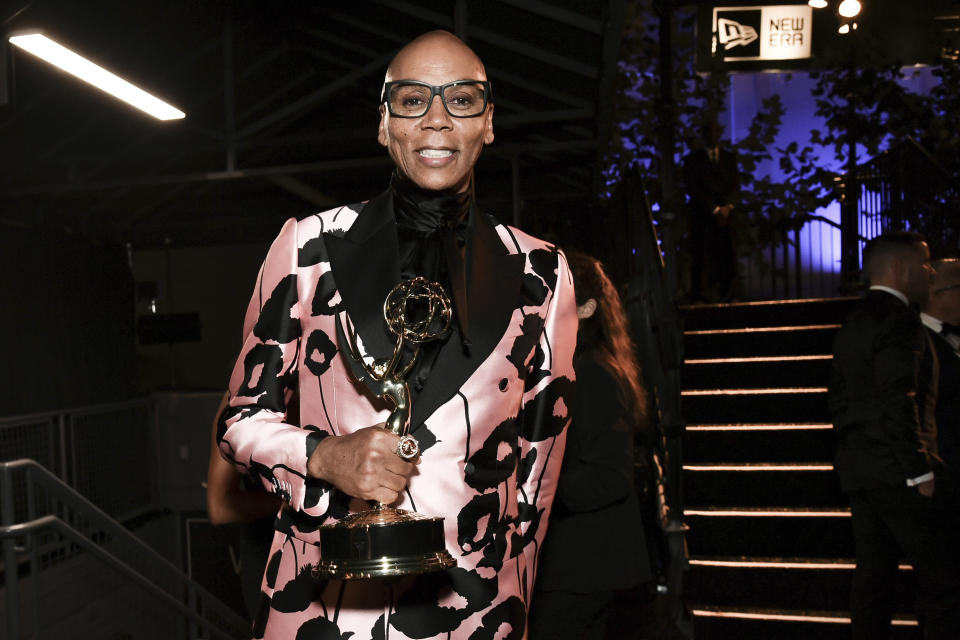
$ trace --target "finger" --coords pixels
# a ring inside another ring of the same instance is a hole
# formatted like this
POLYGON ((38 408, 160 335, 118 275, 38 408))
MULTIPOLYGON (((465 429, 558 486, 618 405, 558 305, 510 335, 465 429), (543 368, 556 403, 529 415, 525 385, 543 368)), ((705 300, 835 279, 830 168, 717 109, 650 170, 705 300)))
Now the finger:
POLYGON ((395 492, 400 492, 407 486, 407 477, 387 472, 380 475, 378 479, 381 488, 385 488, 395 492))
POLYGON ((416 469, 416 465, 412 462, 403 460, 395 452, 386 458, 384 464, 384 468, 391 473, 406 478, 412 475, 416 469))

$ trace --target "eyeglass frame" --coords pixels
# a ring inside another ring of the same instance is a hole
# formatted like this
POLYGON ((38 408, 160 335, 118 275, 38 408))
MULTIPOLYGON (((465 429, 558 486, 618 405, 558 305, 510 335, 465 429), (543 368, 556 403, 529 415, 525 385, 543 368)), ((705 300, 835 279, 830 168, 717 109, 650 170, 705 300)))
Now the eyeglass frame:
POLYGON ((485 114, 488 106, 492 101, 492 89, 489 81, 464 79, 449 82, 439 86, 416 80, 402 80, 386 82, 383 89, 380 104, 386 104, 388 112, 394 117, 412 119, 424 117, 432 107, 434 97, 439 96, 444 109, 453 118, 475 118, 485 114), (415 116, 394 113, 389 101, 389 93, 391 88, 396 85, 414 85, 428 88, 432 91, 429 100, 423 113, 415 116), (483 107, 478 113, 471 115, 459 115, 452 113, 447 104, 442 90, 459 84, 480 84, 484 90, 484 100, 483 107))

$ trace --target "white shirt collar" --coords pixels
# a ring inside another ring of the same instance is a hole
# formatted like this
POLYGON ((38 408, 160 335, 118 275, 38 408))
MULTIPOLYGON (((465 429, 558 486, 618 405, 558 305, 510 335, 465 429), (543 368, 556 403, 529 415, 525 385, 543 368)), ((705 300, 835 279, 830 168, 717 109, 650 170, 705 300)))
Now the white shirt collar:
POLYGON ((942 330, 943 324, 942 320, 936 318, 925 313, 921 312, 920 316, 923 323, 926 326, 933 332, 940 335, 952 347, 954 351, 960 355, 960 336, 953 334, 942 334, 942 330))
POLYGON ((886 286, 878 285, 870 286, 870 290, 878 290, 886 292, 894 296, 900 300, 904 305, 909 306, 909 302, 906 296, 901 292, 895 289, 886 286))
POLYGON ((936 333, 940 333, 942 329, 943 324, 941 320, 927 314, 922 311, 920 315, 923 323, 929 328, 936 333))

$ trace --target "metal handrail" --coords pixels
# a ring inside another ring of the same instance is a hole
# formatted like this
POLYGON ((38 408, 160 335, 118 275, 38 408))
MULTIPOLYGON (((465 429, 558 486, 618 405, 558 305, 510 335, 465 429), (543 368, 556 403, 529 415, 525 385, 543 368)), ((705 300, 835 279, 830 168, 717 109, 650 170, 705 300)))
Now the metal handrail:
MULTIPOLYGON (((138 574, 136 570, 53 514, 34 518, 31 512, 29 522, 15 523, 12 476, 15 471, 24 471, 27 479, 24 487, 31 502, 35 487, 39 487, 48 491, 59 503, 78 516, 85 518, 97 532, 130 547, 139 558, 178 584, 182 592, 194 594, 205 604, 214 607, 217 615, 238 630, 250 628, 247 622, 156 551, 86 498, 34 460, 21 459, 0 463, 0 498, 2 502, 0 536, 3 542, 7 600, 7 622, 9 637, 13 640, 19 639, 17 572, 17 554, 25 552, 36 553, 32 546, 17 547, 13 538, 33 533, 41 528, 52 527, 126 575, 134 575, 140 585, 149 584, 149 591, 168 604, 175 601, 177 609, 205 628, 222 635, 224 631, 180 602, 177 597, 138 574)), ((36 566, 31 556, 34 571, 36 566)))
MULTIPOLYGON (((664 468, 656 469, 658 484, 656 491, 659 524, 666 537, 668 557, 666 583, 669 614, 683 635, 689 635, 683 598, 684 573, 687 569, 686 534, 689 528, 683 518, 682 469, 682 442, 685 424, 682 417, 680 373, 683 361, 683 336, 679 311, 669 283, 677 281, 675 252, 664 256, 659 243, 656 226, 641 175, 636 172, 630 180, 625 180, 627 205, 631 214, 638 218, 640 257, 645 260, 633 281, 626 300, 636 337, 641 343, 644 378, 656 389, 664 459, 655 462, 664 468)), ((675 242, 674 229, 664 229, 664 245, 669 247, 675 242)))
MULTIPOLYGON (((175 609, 188 618, 214 635, 227 640, 235 640, 236 636, 227 633, 142 576, 125 563, 79 532, 55 515, 48 515, 23 523, 0 527, 0 539, 12 538, 51 529, 68 538, 129 579, 135 582, 165 604, 175 609)), ((17 637, 11 629, 11 638, 17 637)), ((193 586, 198 590, 203 589, 198 586, 193 586)), ((185 575, 184 580, 190 580, 185 575)))

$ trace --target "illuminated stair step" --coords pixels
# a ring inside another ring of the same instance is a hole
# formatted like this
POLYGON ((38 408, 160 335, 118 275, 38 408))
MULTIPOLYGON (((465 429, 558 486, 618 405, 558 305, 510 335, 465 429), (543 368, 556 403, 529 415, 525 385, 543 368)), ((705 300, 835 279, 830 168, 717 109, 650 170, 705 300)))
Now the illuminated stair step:
MULTIPOLYGON (((824 610, 846 615, 854 567, 852 559, 796 558, 709 558, 697 557, 690 560, 685 596, 690 606, 707 605, 713 607, 738 608, 824 610)), ((913 612, 914 574, 908 565, 903 565, 897 579, 895 611, 906 616, 913 612)))
POLYGON ((807 362, 820 362, 832 360, 832 355, 824 354, 825 355, 765 356, 741 357, 717 358, 689 359, 684 359, 684 365, 708 365, 741 364, 774 363, 780 364, 784 363, 807 362))
MULTIPOLYGON (((734 499, 738 508, 760 509, 772 505, 783 508, 830 510, 843 509, 848 504, 840 489, 839 478, 830 464, 767 463, 742 464, 684 464, 683 484, 685 505, 711 505, 729 503, 734 499)), ((688 507, 687 513, 703 511, 688 507)), ((751 513, 750 517, 761 517, 751 513)), ((706 515, 700 517, 719 517, 706 515)))
MULTIPOLYGON (((714 608, 698 607, 692 611, 694 623, 694 637, 715 640, 741 640, 745 638, 759 638, 781 640, 808 640, 813 637, 819 640, 838 640, 848 638, 850 633, 850 614, 829 611, 799 610, 786 609, 714 608)), ((890 636, 895 640, 920 640, 920 630, 914 617, 895 616, 890 636)))
POLYGON ((692 330, 684 330, 684 336, 711 335, 765 334, 828 330, 835 330, 841 327, 839 323, 827 323, 825 324, 789 325, 755 327, 753 326, 728 328, 715 328, 692 330))
POLYGON ((832 463, 800 463, 778 462, 758 462, 756 463, 721 463, 687 464, 683 465, 684 471, 701 472, 801 472, 806 471, 810 472, 835 471, 832 463))
POLYGON ((691 465, 721 462, 735 463, 770 462, 819 463, 832 460, 834 453, 834 435, 831 425, 808 423, 804 424, 788 424, 688 425, 685 430, 684 447, 684 463, 691 465))
MULTIPOLYGON (((831 624, 850 624, 850 616, 827 611, 797 611, 793 612, 782 610, 774 610, 716 609, 694 609, 690 611, 694 616, 711 617, 720 617, 744 619, 778 621, 805 622, 831 624)), ((918 626, 918 621, 914 618, 899 617, 892 620, 892 626, 918 626)))
POLYGON ((709 518, 727 518, 731 517, 742 518, 850 518, 850 508, 825 509, 813 507, 713 507, 700 508, 692 507, 685 509, 685 515, 709 518))
MULTIPOLYGON (((855 567, 855 560, 851 558, 805 558, 801 557, 779 558, 755 557, 708 557, 696 556, 689 559, 689 565, 696 567, 710 567, 740 569, 804 570, 821 571, 827 570, 840 571, 852 571, 855 567)), ((900 571, 912 571, 911 565, 902 562, 899 566, 900 571)))
POLYGON ((685 361, 682 374, 684 388, 693 389, 718 388, 733 386, 752 388, 775 387, 825 386, 828 379, 831 360, 830 356, 816 355, 818 356, 782 356, 746 358, 694 359, 685 361))
POLYGON ((793 387, 787 387, 771 388, 767 387, 759 388, 724 388, 702 389, 689 389, 681 392, 682 397, 739 396, 764 397, 772 395, 793 395, 816 394, 825 394, 827 391, 827 387, 809 387, 795 386, 793 387))
POLYGON ((790 329, 782 327, 775 330, 753 327, 751 331, 698 330, 684 333, 684 358, 691 360, 730 358, 802 356, 807 355, 823 355, 832 353, 832 341, 837 329, 834 323, 809 327, 798 327, 790 329))
MULTIPOLYGON (((856 561, 852 558, 777 558, 739 557, 716 557, 694 556, 689 561, 691 567, 720 567, 734 569, 794 569, 816 571, 852 571, 856 565, 856 561)), ((905 563, 900 563, 900 571, 913 571, 913 567, 905 563)))
POLYGON ((758 301, 743 303, 730 303, 719 305, 706 305, 684 306, 680 308, 685 328, 692 330, 707 328, 730 328, 747 326, 821 324, 841 321, 856 301, 855 297, 758 301))
POLYGON ((681 399, 681 408, 684 419, 690 424, 711 423, 735 423, 747 421, 757 423, 803 422, 824 423, 829 421, 826 386, 811 387, 784 387, 772 389, 748 389, 738 388, 716 389, 689 389, 683 392, 681 399))
POLYGON ((827 423, 779 423, 767 424, 742 423, 738 424, 688 424, 686 428, 687 432, 755 432, 762 431, 771 432, 794 431, 827 431, 832 429, 832 425, 827 423))
MULTIPOLYGON (((849 510, 843 506, 826 504, 819 507, 705 507, 689 506, 684 513, 686 523, 690 527, 687 537, 690 553, 698 557, 732 556, 767 557, 853 557, 854 551, 849 510)), ((742 494, 734 497, 739 500, 749 499, 742 494)), ((685 485, 685 491, 692 491, 691 487, 685 485)))
MULTIPOLYGON (((785 609, 761 610, 746 608, 731 608, 713 609, 698 606, 693 613, 694 637, 712 640, 740 640, 749 639, 778 640, 848 640, 850 632, 848 614, 838 615, 831 611, 810 611, 785 609)), ((920 640, 921 635, 915 619, 897 618, 893 623, 891 638, 895 640, 920 640)))

